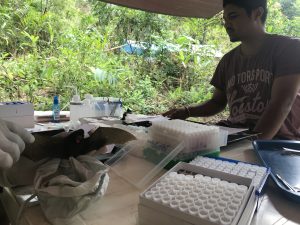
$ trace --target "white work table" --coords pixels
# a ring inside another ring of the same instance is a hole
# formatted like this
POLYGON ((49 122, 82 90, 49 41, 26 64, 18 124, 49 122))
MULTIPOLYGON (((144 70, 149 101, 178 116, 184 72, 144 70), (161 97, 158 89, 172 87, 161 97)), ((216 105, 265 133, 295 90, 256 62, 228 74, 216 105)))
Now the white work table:
MULTIPOLYGON (((104 225, 108 224, 125 225, 134 225, 138 224, 137 220, 138 216, 138 209, 139 193, 142 191, 135 188, 111 171, 109 172, 110 182, 105 196, 94 204, 88 209, 80 214, 80 216, 86 225, 104 225)), ((286 199, 284 195, 280 193, 279 189, 270 180, 267 187, 266 192, 262 197, 262 200, 258 211, 254 216, 251 225, 293 225, 300 224, 300 204, 286 199)), ((220 155, 220 156, 237 160, 260 164, 259 160, 256 156, 250 141, 245 141, 223 148, 220 155)), ((21 225, 44 225, 49 224, 45 219, 39 206, 33 206, 35 207, 26 208, 23 214, 21 225)), ((10 219, 16 218, 17 209, 19 208, 12 194, 6 189, 2 196, 2 200, 6 208, 10 213, 10 219)))

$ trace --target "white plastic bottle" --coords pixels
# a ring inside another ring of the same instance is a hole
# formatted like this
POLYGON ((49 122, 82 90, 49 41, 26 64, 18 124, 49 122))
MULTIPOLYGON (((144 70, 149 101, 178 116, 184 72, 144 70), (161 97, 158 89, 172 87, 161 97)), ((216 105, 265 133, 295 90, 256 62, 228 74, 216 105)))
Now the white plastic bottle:
POLYGON ((70 103, 70 120, 72 121, 76 121, 80 118, 82 117, 83 106, 83 102, 80 100, 80 96, 78 95, 74 95, 70 103))

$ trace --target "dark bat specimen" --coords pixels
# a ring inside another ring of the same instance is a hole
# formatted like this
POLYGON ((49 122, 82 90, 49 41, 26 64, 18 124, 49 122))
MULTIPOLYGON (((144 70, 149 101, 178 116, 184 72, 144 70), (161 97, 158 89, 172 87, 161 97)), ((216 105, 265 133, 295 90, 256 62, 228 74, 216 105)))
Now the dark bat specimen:
POLYGON ((124 144, 129 141, 136 139, 133 135, 123 130, 118 128, 104 127, 98 127, 88 138, 84 138, 84 131, 81 129, 69 132, 66 132, 62 130, 48 131, 44 132, 32 133, 35 137, 35 142, 31 144, 27 144, 25 149, 22 155, 34 161, 40 160, 44 158, 63 158, 76 157, 87 153, 91 151, 96 150, 106 145, 113 144, 124 144))

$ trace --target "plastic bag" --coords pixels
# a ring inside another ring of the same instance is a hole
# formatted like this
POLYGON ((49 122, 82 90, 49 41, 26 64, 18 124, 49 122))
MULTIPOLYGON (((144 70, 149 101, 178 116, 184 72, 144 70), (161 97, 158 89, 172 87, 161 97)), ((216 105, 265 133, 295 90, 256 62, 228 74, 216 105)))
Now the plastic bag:
POLYGON ((94 201, 103 196, 107 189, 109 178, 107 174, 108 169, 99 160, 87 155, 83 155, 76 158, 76 159, 72 157, 68 159, 52 159, 38 168, 34 182, 34 188, 40 202, 41 207, 47 219, 53 224, 83 224, 85 223, 75 216, 84 210, 94 201))

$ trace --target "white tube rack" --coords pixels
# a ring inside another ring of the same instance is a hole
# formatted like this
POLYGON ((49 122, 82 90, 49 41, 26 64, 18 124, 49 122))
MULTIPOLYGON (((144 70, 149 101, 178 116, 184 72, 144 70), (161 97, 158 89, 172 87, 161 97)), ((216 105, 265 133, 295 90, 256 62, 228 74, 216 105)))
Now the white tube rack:
POLYGON ((229 161, 225 159, 212 158, 200 156, 197 156, 195 159, 190 162, 190 164, 223 172, 244 177, 253 179, 253 184, 256 188, 260 188, 261 184, 264 183, 268 176, 270 172, 268 168, 262 166, 254 165, 248 163, 240 162, 235 162, 229 161))
POLYGON ((171 170, 148 188, 140 195, 139 212, 139 225, 146 225, 154 224, 173 225, 181 224, 198 225, 245 225, 250 222, 254 212, 256 204, 255 188, 252 184, 252 179, 225 173, 218 171, 205 168, 201 168, 187 163, 179 163, 171 170), (182 174, 181 171, 186 171, 186 174, 182 174))
POLYGON ((181 142, 184 142, 185 146, 184 152, 192 152, 202 150, 208 150, 215 149, 220 147, 220 135, 219 128, 215 126, 209 126, 195 123, 182 120, 166 120, 162 121, 153 121, 152 125, 149 129, 149 134, 152 139, 157 142, 169 145, 175 145, 181 142))

